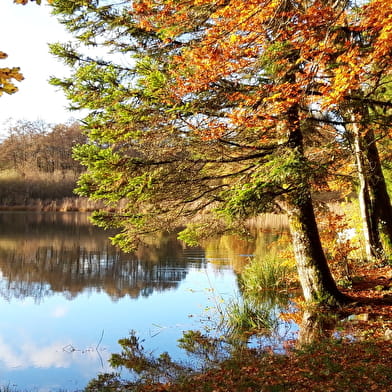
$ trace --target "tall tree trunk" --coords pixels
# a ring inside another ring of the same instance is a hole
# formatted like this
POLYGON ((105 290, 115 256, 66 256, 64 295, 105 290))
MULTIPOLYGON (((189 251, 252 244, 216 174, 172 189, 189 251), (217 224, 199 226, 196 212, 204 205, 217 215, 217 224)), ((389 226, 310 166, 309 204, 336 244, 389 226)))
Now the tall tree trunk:
POLYGON ((383 251, 377 223, 377 217, 374 212, 375 210, 374 202, 372 200, 370 190, 370 177, 369 166, 365 154, 366 148, 360 128, 355 121, 355 117, 352 115, 352 133, 354 144, 356 165, 358 174, 359 186, 358 198, 362 222, 362 227, 365 244, 365 249, 367 260, 380 260, 383 256, 383 251))
POLYGON ((286 203, 292 240, 298 273, 305 300, 309 302, 314 302, 330 306, 335 306, 346 301, 348 298, 339 291, 333 278, 328 265, 321 243, 314 212, 309 183, 307 170, 306 159, 304 155, 303 136, 300 124, 297 107, 292 107, 288 114, 288 117, 290 126, 288 138, 288 144, 293 154, 293 163, 296 186, 294 190, 286 197, 286 203))
POLYGON ((392 249, 392 207, 390 197, 388 193, 379 155, 373 130, 369 129, 364 136, 366 157, 369 165, 369 183, 370 195, 373 201, 372 205, 373 205, 372 213, 373 215, 372 220, 377 223, 377 228, 381 230, 387 240, 388 252, 391 253, 392 249))
POLYGON ((315 302, 327 305, 334 306, 340 303, 346 302, 347 297, 341 293, 338 289, 330 271, 321 243, 314 213, 312 202, 309 189, 305 186, 299 192, 295 192, 288 198, 290 199, 287 205, 289 224, 299 278, 302 288, 305 300, 309 302, 315 302))

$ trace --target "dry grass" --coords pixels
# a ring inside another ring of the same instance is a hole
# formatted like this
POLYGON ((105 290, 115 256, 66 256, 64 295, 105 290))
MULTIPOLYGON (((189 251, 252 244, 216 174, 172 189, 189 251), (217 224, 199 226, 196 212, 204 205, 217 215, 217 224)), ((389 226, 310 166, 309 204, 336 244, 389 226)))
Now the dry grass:
POLYGON ((51 173, 45 173, 33 171, 23 176, 14 170, 4 170, 0 172, 0 210, 16 211, 20 210, 29 211, 90 211, 103 207, 103 203, 79 197, 74 194, 77 179, 77 175, 72 172, 55 171, 51 173))
POLYGON ((286 231, 288 227, 288 220, 286 215, 280 214, 267 213, 250 219, 246 222, 250 227, 254 227, 258 228, 262 227, 264 231, 277 231, 279 232, 286 231))

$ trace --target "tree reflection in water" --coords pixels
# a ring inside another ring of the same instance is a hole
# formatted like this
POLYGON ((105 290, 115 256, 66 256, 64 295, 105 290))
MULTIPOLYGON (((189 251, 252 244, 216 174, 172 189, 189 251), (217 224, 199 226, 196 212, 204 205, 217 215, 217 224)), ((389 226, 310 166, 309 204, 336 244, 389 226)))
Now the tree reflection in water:
POLYGON ((316 343, 319 341, 331 338, 335 330, 335 327, 337 323, 337 314, 325 313, 321 312, 320 309, 308 309, 303 312, 302 316, 302 320, 300 324, 297 346, 302 347, 316 343))
MULTIPOLYGON (((0 217, 0 269, 2 277, 0 285, 0 294, 4 299, 32 297, 38 303, 45 297, 61 292, 68 298, 72 298, 85 291, 104 291, 114 300, 127 295, 133 298, 148 296, 155 291, 161 291, 176 287, 185 277, 190 266, 189 259, 196 250, 188 250, 173 236, 161 234, 153 239, 150 244, 141 247, 134 253, 126 254, 111 246, 108 239, 110 234, 90 225, 85 214, 83 220, 81 214, 55 214, 51 213, 41 214, 10 214, 2 213, 0 217)), ((192 261, 192 268, 201 267, 205 261, 200 257, 192 261)))
MULTIPOLYGON (((143 343, 132 331, 129 337, 118 340, 123 350, 119 353, 112 354, 110 362, 114 369, 124 368, 131 371, 131 376, 127 378, 122 378, 119 373, 100 374, 87 385, 86 392, 95 392, 105 390, 128 391, 139 385, 153 385, 157 383, 174 383, 203 371, 207 371, 212 368, 219 368, 223 362, 229 367, 228 363, 232 362, 233 366, 240 366, 244 357, 249 364, 250 358, 254 358, 255 363, 262 357, 272 354, 269 338, 274 335, 277 340, 279 334, 277 324, 273 324, 256 334, 259 339, 259 345, 255 347, 249 347, 250 337, 244 330, 243 335, 229 336, 224 334, 218 337, 210 336, 199 331, 185 331, 178 345, 194 358, 189 363, 183 362, 177 362, 171 359, 167 353, 163 353, 159 356, 144 349, 143 343)), ((324 314, 320 311, 307 309, 303 312, 296 344, 296 349, 305 349, 309 347, 314 347, 315 343, 333 338, 333 334, 337 318, 332 314, 324 314)), ((273 355, 285 354, 285 351, 275 351, 273 355)), ((280 336, 280 339, 288 339, 288 336, 280 336)), ((288 349, 293 350, 291 344, 288 349)))
POLYGON ((203 247, 191 248, 185 246, 177 240, 175 235, 160 233, 151 238, 148 243, 140 247, 133 253, 125 254, 110 244, 108 237, 113 234, 91 225, 87 214, 79 213, 12 213, 2 212, 0 216, 0 273, 2 277, 0 284, 0 294, 4 299, 32 297, 38 304, 45 297, 61 292, 68 298, 72 298, 85 291, 105 291, 114 301, 127 295, 133 298, 150 296, 153 292, 175 288, 186 276, 189 268, 204 268, 208 260, 212 261, 217 267, 221 264, 224 269, 229 263, 235 271, 240 271, 249 255, 262 255, 273 241, 285 227, 285 223, 273 218, 272 224, 262 223, 271 230, 262 233, 254 227, 252 232, 257 241, 250 242, 231 236, 221 237, 204 242, 203 247), (224 260, 215 257, 222 254, 229 255, 224 260))

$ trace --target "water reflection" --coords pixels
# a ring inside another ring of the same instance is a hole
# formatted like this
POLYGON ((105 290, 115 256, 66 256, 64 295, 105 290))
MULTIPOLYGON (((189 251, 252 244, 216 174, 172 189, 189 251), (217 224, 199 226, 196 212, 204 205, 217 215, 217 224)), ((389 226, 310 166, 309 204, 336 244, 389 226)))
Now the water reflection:
POLYGON ((48 214, 0 214, 0 271, 2 278, 0 285, 0 294, 4 299, 32 297, 38 302, 56 292, 62 293, 68 298, 72 298, 85 291, 105 291, 114 301, 126 295, 135 298, 149 296, 155 291, 161 291, 176 287, 185 277, 190 266, 188 259, 192 259, 192 267, 200 268, 205 262, 204 257, 192 257, 193 253, 200 256, 201 249, 186 249, 172 236, 162 234, 151 240, 150 244, 140 247, 135 253, 125 254, 112 246, 106 238, 111 234, 90 226, 86 214, 48 214))
POLYGON ((218 266, 230 264, 236 271, 240 271, 248 256, 265 254, 270 243, 278 237, 277 232, 264 233, 255 243, 229 236, 212 239, 204 244, 203 248, 186 248, 172 235, 160 234, 150 240, 149 244, 142 246, 134 253, 126 254, 111 246, 107 238, 111 234, 91 225, 86 214, 73 213, 0 213, 0 294, 4 299, 32 297, 38 303, 45 297, 60 293, 70 299, 85 291, 105 291, 114 301, 128 294, 131 298, 146 297, 153 293, 177 287, 185 277, 189 268, 204 268, 208 259, 218 266))
POLYGON ((332 337, 337 323, 337 315, 328 313, 327 312, 323 313, 319 311, 310 309, 307 309, 303 311, 298 337, 297 346, 300 347, 307 346, 322 340, 325 340, 332 337))

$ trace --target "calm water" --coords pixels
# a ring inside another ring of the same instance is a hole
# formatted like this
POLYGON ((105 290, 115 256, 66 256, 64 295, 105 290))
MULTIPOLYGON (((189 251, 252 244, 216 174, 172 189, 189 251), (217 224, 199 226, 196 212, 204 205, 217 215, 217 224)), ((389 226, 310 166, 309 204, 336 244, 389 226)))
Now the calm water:
POLYGON ((37 391, 64 389, 71 390, 81 389, 100 372, 110 371, 107 361, 111 353, 120 351, 117 340, 126 337, 132 329, 145 340, 144 346, 158 354, 165 351, 177 359, 185 355, 175 344, 183 331, 199 327, 206 307, 212 306, 216 297, 231 298, 237 291, 237 273, 249 255, 263 251, 271 240, 271 235, 257 241, 257 246, 229 237, 225 237, 206 243, 201 248, 188 248, 172 237, 161 235, 151 239, 147 245, 130 254, 125 254, 112 247, 107 240, 108 233, 89 225, 86 214, 74 213, 0 213, 0 384, 37 391))

